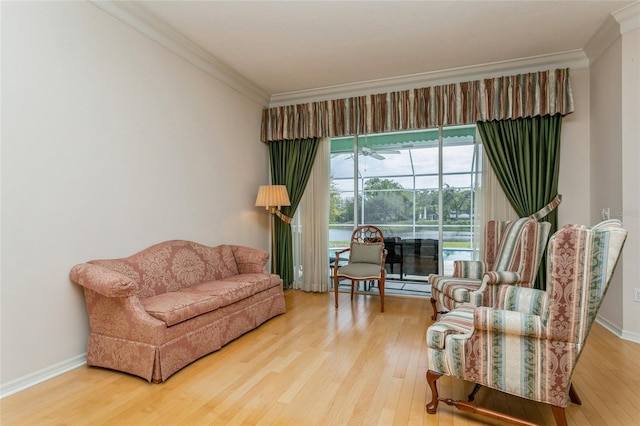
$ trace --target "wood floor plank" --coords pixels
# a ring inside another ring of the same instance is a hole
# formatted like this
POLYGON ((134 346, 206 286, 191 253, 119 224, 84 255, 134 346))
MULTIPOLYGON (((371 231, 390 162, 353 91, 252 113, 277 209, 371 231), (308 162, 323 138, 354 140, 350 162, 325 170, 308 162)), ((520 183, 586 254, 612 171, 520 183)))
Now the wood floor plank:
MULTIPOLYGON (((81 367, 0 400, 0 422, 3 426, 48 425, 312 425, 506 425, 500 421, 465 413, 441 403, 435 415, 426 414, 425 405, 430 396, 425 377, 427 366, 425 332, 430 323, 430 303, 425 299, 389 296, 385 297, 385 313, 380 312, 379 296, 356 294, 352 303, 349 294, 340 294, 338 310, 334 306, 333 294, 311 294, 289 289, 286 293, 287 313, 271 320, 212 354, 194 362, 162 384, 150 384, 140 378, 100 368, 81 367)), ((640 425, 640 345, 619 339, 596 323, 573 377, 584 405, 569 404, 567 415, 569 425, 640 425)), ((550 407, 483 388, 476 398, 476 402, 540 424, 555 424, 550 407)), ((441 395, 460 399, 466 397, 473 385, 443 376, 438 382, 441 395)))

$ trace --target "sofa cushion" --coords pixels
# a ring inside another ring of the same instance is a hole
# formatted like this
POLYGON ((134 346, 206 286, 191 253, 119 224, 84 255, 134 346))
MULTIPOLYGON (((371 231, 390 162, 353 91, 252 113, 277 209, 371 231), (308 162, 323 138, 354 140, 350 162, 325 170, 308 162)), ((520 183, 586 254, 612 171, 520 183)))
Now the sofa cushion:
POLYGON ((269 258, 269 253, 263 250, 245 246, 230 245, 234 255, 237 268, 239 274, 249 274, 254 273, 265 274, 265 266, 269 258))
POLYGON ((262 274, 244 274, 231 277, 224 280, 213 281, 200 284, 181 290, 181 292, 199 295, 215 296, 218 300, 221 306, 229 305, 272 287, 274 287, 268 275, 262 274))
POLYGON ((245 282, 250 283, 254 286, 254 292, 264 291, 269 288, 281 285, 281 280, 278 274, 242 274, 226 278, 225 281, 241 282, 245 282))
POLYGON ((216 309, 223 305, 221 299, 215 295, 199 294, 179 291, 166 293, 140 300, 142 305, 147 312, 154 317, 163 321, 167 326, 171 326, 216 309))
POLYGON ((157 244, 126 258, 118 259, 107 259, 90 261, 89 263, 102 266, 121 273, 137 283, 137 295, 142 298, 147 298, 169 292, 174 292, 186 287, 203 282, 223 279, 238 274, 238 268, 232 247, 228 245, 210 247, 184 240, 172 240, 157 244))
POLYGON ((199 283, 207 281, 220 280, 236 275, 239 273, 232 247, 228 245, 221 245, 214 247, 207 247, 202 249, 201 253, 203 256, 207 265, 207 273, 205 279, 198 282, 199 283))
POLYGON ((226 306, 251 296, 254 292, 250 283, 223 281, 214 281, 212 282, 204 283, 181 290, 182 293, 210 296, 216 297, 220 302, 221 306, 226 306))

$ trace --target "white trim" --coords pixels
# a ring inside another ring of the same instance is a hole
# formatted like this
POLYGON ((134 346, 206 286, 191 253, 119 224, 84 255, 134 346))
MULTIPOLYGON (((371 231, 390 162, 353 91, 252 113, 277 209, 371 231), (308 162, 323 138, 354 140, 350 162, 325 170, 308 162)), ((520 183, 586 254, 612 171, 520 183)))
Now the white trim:
POLYGON ((506 72, 510 75, 559 68, 588 68, 589 61, 584 51, 579 49, 564 52, 465 67, 380 79, 313 89, 273 94, 269 103, 269 107, 306 103, 324 100, 366 95, 375 93, 404 90, 416 88, 441 85, 503 76, 506 72))
POLYGON ((324 87, 305 90, 270 94, 216 58, 173 28, 133 2, 122 2, 98 0, 89 0, 90 3, 160 44, 200 69, 218 79, 249 98, 265 106, 273 107, 278 106, 377 93, 461 82, 500 76, 506 72, 510 74, 532 72, 555 68, 587 68, 616 40, 618 35, 640 28, 640 1, 611 14, 619 24, 619 30, 608 20, 583 49, 458 68, 324 87))
POLYGON ((613 16, 620 25, 620 31, 622 35, 626 33, 640 28, 640 2, 636 2, 611 14, 614 15, 613 16))
POLYGON ((584 50, 591 64, 592 64, 614 44, 621 36, 619 23, 611 16, 610 16, 589 41, 584 48, 584 50))
POLYGON ((168 49, 203 71, 215 77, 239 92, 264 106, 277 106, 354 96, 460 82, 502 76, 506 71, 510 74, 532 72, 555 68, 587 68, 590 62, 582 49, 492 63, 382 79, 290 92, 284 92, 271 95, 203 49, 173 28, 133 2, 123 2, 96 0, 88 0, 90 3, 168 49))
POLYGON ((168 49, 188 62, 221 81, 242 94, 264 106, 268 103, 269 96, 265 91, 222 62, 167 24, 157 18, 138 5, 133 2, 128 2, 96 0, 88 0, 90 3, 168 49))
POLYGON ((62 374, 79 367, 86 365, 86 352, 69 359, 34 372, 0 385, 0 399, 8 396, 28 388, 62 374))
POLYGON ((620 338, 636 343, 640 343, 640 333, 625 331, 627 330, 623 330, 621 335, 620 338))
POLYGON ((636 343, 640 343, 640 333, 636 333, 623 330, 618 326, 605 318, 597 314, 596 322, 615 335, 620 338, 626 340, 636 343))

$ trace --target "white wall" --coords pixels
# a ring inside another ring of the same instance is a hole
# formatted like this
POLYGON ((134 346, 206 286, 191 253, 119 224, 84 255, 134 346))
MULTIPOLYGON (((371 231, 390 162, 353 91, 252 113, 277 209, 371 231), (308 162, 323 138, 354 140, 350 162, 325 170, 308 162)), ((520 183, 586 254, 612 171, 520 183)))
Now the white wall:
POLYGON ((563 195, 562 202, 558 209, 558 227, 571 223, 590 224, 589 209, 590 194, 589 187, 590 162, 589 143, 589 104, 590 100, 589 83, 589 69, 570 69, 570 75, 575 111, 563 118, 561 138, 561 147, 558 192, 563 195))
MULTIPOLYGON (((634 289, 640 288, 640 206, 640 73, 640 19, 636 13, 635 29, 622 34, 622 70, 621 74, 622 88, 622 112, 621 117, 622 139, 622 194, 623 198, 622 209, 618 215, 629 233, 623 253, 623 260, 622 279, 624 284, 622 297, 623 315, 623 337, 640 343, 640 303, 633 300, 634 289)), ((640 9, 636 3, 636 12, 640 9)))
MULTIPOLYGON (((622 172, 621 101, 622 91, 620 75, 621 71, 621 41, 619 38, 610 48, 591 65, 591 102, 590 106, 591 124, 591 153, 592 157, 590 183, 591 190, 590 223, 596 223, 602 220, 602 209, 609 208, 611 217, 622 208, 622 172)), ((622 327, 622 275, 619 269, 614 276, 600 310, 599 315, 609 326, 620 331, 622 327)))
POLYGON ((608 206, 612 218, 620 219, 629 233, 622 255, 599 313, 599 320, 612 331, 626 339, 640 342, 640 303, 633 301, 634 288, 640 288, 638 277, 640 273, 640 240, 640 199, 638 189, 640 185, 640 141, 638 137, 640 131, 640 29, 625 32, 602 53, 591 65, 590 86, 591 90, 590 117, 591 139, 590 208, 591 224, 600 221, 602 209, 608 206))
POLYGON ((67 272, 75 264, 92 259, 127 256, 154 243, 169 239, 189 239, 206 244, 237 243, 268 249, 268 217, 253 205, 258 186, 269 181, 267 148, 259 140, 262 107, 86 2, 2 2, 2 112, 1 181, 2 185, 1 226, 1 382, 4 390, 21 378, 83 356, 88 328, 81 288, 70 282, 67 272))

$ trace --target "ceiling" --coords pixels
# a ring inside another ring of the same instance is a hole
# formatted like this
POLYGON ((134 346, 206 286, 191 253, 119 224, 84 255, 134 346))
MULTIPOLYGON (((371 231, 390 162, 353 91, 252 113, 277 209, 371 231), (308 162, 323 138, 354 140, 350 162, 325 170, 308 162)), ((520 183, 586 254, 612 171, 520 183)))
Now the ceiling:
POLYGON ((167 25, 271 97, 279 95, 417 75, 577 51, 581 51, 614 12, 636 2, 632 1, 525 1, 451 1, 143 1, 134 3, 147 13, 167 25))

